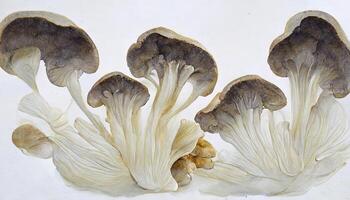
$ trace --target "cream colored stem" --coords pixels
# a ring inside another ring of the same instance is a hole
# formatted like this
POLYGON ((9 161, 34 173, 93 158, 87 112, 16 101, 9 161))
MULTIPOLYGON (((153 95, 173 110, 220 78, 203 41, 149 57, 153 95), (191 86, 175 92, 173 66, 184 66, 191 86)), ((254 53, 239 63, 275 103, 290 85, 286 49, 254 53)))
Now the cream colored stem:
POLYGON ((38 48, 30 47, 28 48, 22 48, 16 51, 15 52, 11 59, 10 65, 12 70, 16 75, 18 77, 24 81, 28 86, 32 88, 33 91, 38 91, 38 88, 36 82, 36 77, 38 70, 41 56, 40 51, 38 48))
POLYGON ((97 129, 101 135, 105 138, 109 140, 110 136, 109 132, 107 131, 102 122, 97 115, 93 114, 87 107, 84 101, 82 96, 82 92, 77 71, 74 71, 67 80, 67 87, 72 97, 77 104, 78 106, 88 118, 91 122, 97 129))
POLYGON ((294 138, 295 144, 295 148, 299 150, 299 154, 301 157, 303 152, 304 146, 304 138, 305 140, 307 122, 312 108, 316 103, 318 97, 319 85, 319 74, 315 72, 315 74, 310 74, 306 71, 300 70, 302 71, 291 71, 289 76, 290 80, 291 90, 292 105, 291 109, 292 111, 291 134, 294 138))

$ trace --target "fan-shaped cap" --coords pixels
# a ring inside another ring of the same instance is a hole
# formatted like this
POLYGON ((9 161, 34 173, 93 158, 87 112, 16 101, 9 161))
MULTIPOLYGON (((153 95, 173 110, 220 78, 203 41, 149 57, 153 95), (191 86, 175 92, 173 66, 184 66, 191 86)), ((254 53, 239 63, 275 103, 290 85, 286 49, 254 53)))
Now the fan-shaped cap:
POLYGON ((103 99, 106 98, 104 92, 106 91, 112 94, 118 93, 126 95, 130 95, 130 97, 139 96, 138 102, 140 107, 144 105, 148 100, 150 96, 148 90, 144 85, 137 81, 127 76, 120 72, 112 72, 107 74, 101 78, 95 83, 91 89, 88 94, 88 104, 93 107, 99 107, 104 105, 103 99))
POLYGON ((0 66, 8 73, 13 74, 13 72, 8 64, 12 56, 16 50, 27 47, 35 47, 40 49, 41 53, 41 59, 45 62, 47 74, 50 81, 57 86, 65 86, 65 75, 72 71, 77 70, 87 73, 93 73, 97 70, 99 63, 99 59, 97 50, 91 39, 84 30, 78 27, 71 21, 65 17, 57 14, 41 11, 24 11, 22 12, 16 12, 6 17, 0 24, 0 66))
POLYGON ((301 52, 308 52, 313 58, 312 65, 307 67, 318 68, 318 69, 323 68, 324 73, 332 73, 332 76, 321 83, 321 87, 324 89, 328 89, 333 92, 334 96, 339 98, 344 97, 350 92, 350 58, 349 43, 343 31, 337 21, 329 14, 319 11, 304 11, 293 16, 287 23, 284 33, 273 41, 270 47, 270 53, 268 58, 268 62, 273 72, 277 75, 283 77, 287 77, 291 66, 292 67, 296 67, 296 65, 290 64, 301 52))
POLYGON ((244 104, 249 108, 261 107, 268 109, 272 111, 278 110, 284 107, 288 103, 284 94, 278 87, 256 75, 247 75, 233 81, 228 84, 223 90, 223 91, 217 94, 207 107, 198 112, 194 120, 199 123, 202 129, 202 130, 210 132, 218 132, 220 129, 220 123, 217 119, 216 115, 223 113, 227 113, 233 116, 234 115, 239 114, 239 110, 238 105, 240 105, 240 101, 244 101, 244 104))
MULTIPOLYGON (((161 56, 168 62, 175 60, 184 61, 186 65, 190 65, 194 67, 195 71, 190 77, 190 81, 197 85, 201 85, 205 88, 201 95, 205 96, 211 93, 217 81, 217 67, 213 58, 201 44, 191 39, 178 34, 173 31, 162 27, 158 27, 150 30, 142 34, 134 44, 129 48, 127 56, 127 61, 130 71, 136 78, 143 77, 151 70, 148 64, 153 60, 161 56)), ((155 69, 159 71, 163 69, 155 69)), ((158 71, 159 74, 163 73, 158 71)))
POLYGON ((40 130, 33 126, 29 124, 25 124, 20 126, 13 131, 12 140, 16 147, 34 156, 42 158, 49 158, 51 157, 53 152, 53 148, 51 143, 47 136, 44 135, 40 130))

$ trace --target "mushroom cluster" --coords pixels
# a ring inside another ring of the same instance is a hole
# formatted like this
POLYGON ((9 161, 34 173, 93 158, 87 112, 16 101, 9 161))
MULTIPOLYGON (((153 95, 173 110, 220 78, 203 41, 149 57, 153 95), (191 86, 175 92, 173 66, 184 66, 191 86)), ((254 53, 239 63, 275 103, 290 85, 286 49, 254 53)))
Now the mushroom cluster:
POLYGON ((86 32, 65 17, 52 13, 39 11, 25 11, 11 14, 0 23, 0 66, 4 71, 21 79, 31 88, 32 92, 21 99, 18 109, 23 112, 46 122, 50 128, 50 132, 44 132, 32 124, 23 124, 13 131, 13 143, 26 154, 42 158, 52 158, 59 173, 67 182, 79 188, 102 191, 114 195, 126 195, 132 191, 143 191, 137 188, 152 191, 176 191, 179 185, 187 185, 191 180, 191 174, 195 168, 213 168, 212 158, 217 154, 211 144, 203 139, 203 132, 195 122, 179 118, 179 114, 200 96, 207 96, 212 92, 217 80, 217 68, 214 60, 201 44, 165 28, 158 28, 145 32, 130 48, 127 55, 127 63, 132 74, 137 78, 145 78, 153 84, 156 94, 152 97, 148 88, 141 83, 119 72, 112 72, 104 76, 94 84, 88 94, 87 103, 93 108, 104 106, 106 110, 106 122, 102 121, 99 116, 91 112, 84 100, 79 80, 83 73, 94 73, 99 67, 99 58, 97 50, 93 42, 86 32), (49 81, 56 86, 67 88, 74 101, 86 116, 89 122, 77 117, 73 125, 69 122, 67 113, 49 104, 42 95, 36 82, 36 78, 41 59, 44 63, 49 81), (185 100, 178 98, 186 84, 192 84, 192 91, 185 100), (142 108, 152 98, 147 119, 142 121, 142 108))
POLYGON ((308 191, 310 187, 326 180, 344 166, 349 155, 349 144, 347 130, 347 119, 344 110, 337 99, 347 96, 350 91, 350 56, 349 43, 339 25, 333 17, 323 12, 317 11, 305 11, 294 16, 288 21, 284 33, 272 42, 268 58, 268 62, 272 70, 276 75, 289 78, 291 90, 291 117, 290 122, 276 113, 287 104, 286 99, 283 93, 278 87, 255 75, 246 76, 233 81, 226 86, 212 101, 207 107, 198 112, 195 119, 204 131, 219 133, 222 139, 234 147, 231 151, 223 152, 216 163, 214 169, 206 172, 202 170, 199 174, 219 180, 216 184, 203 190, 218 195, 242 194, 289 195, 301 194, 308 191))
POLYGON ((45 121, 51 129, 47 132, 41 130, 33 123, 22 124, 13 131, 12 138, 14 144, 26 154, 46 159, 51 158, 61 176, 72 185, 84 189, 100 191, 113 195, 131 195, 150 191, 154 192, 175 191, 181 186, 189 184, 193 173, 212 179, 203 191, 222 196, 242 194, 289 195, 302 194, 315 185, 328 179, 344 165, 349 156, 350 145, 347 133, 347 118, 344 110, 337 99, 346 97, 350 92, 350 45, 339 25, 333 17, 321 11, 306 11, 293 16, 288 22, 284 33, 272 42, 267 62, 276 75, 289 78, 291 90, 291 115, 290 120, 278 112, 287 105, 287 99, 281 89, 257 75, 247 75, 232 81, 212 99, 209 105, 198 112, 193 121, 180 118, 180 113, 188 107, 199 97, 211 95, 217 80, 217 67, 213 58, 200 43, 162 27, 152 29, 142 34, 127 52, 127 64, 132 75, 147 82, 149 87, 120 72, 111 72, 101 77, 90 89, 85 102, 79 80, 81 75, 96 72, 100 63, 96 47, 87 33, 65 17, 49 12, 26 11, 11 14, 0 23, 0 66, 4 71, 21 79, 31 88, 32 92, 21 99, 17 108, 22 112, 45 121), (44 63, 49 81, 59 87, 66 87, 76 104, 86 116, 87 121, 79 117, 71 124, 65 111, 50 105, 40 92, 36 79, 41 59, 44 63), (203 138, 203 131, 219 134, 224 141, 232 145, 231 149, 221 152, 217 157, 214 147, 203 138), (106 112, 105 122, 88 107, 104 107, 106 112))

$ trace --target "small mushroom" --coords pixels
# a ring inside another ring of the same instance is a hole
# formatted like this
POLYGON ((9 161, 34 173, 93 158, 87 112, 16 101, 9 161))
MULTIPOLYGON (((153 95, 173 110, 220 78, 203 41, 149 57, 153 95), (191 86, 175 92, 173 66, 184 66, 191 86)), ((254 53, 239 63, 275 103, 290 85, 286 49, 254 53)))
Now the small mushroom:
POLYGON ((199 138, 199 139, 194 150, 193 150, 191 154, 183 156, 174 163, 171 169, 172 175, 180 186, 182 186, 186 185, 190 183, 192 179, 191 175, 195 169, 199 168, 208 169, 212 169, 214 165, 214 161, 211 159, 216 156, 216 152, 214 148, 209 142, 202 138, 199 138))
MULTIPOLYGON (((270 147, 271 143, 269 137, 266 132, 262 130, 261 123, 261 115, 263 109, 267 109, 272 112, 283 108, 287 102, 286 98, 282 91, 275 85, 263 79, 256 75, 247 75, 233 81, 226 85, 222 92, 216 95, 207 107, 198 112, 194 120, 198 122, 203 130, 212 133, 219 133, 223 140, 233 145, 241 155, 236 164, 238 168, 242 168, 259 177, 261 172, 256 170, 251 170, 258 168, 267 173, 274 173, 269 171, 271 165, 275 162, 273 148, 270 147), (254 167, 245 164, 250 162, 254 167)), ((298 173, 300 168, 292 166, 291 173, 298 173)))
POLYGON ((35 78, 40 59, 44 61, 48 78, 55 86, 67 87, 74 100, 102 135, 108 135, 107 131, 98 117, 89 111, 82 97, 82 93, 79 81, 79 77, 84 73, 94 73, 98 68, 99 62, 99 58, 97 50, 93 42, 86 32, 77 26, 71 21, 65 17, 54 13, 39 11, 22 11, 11 14, 1 21, 0 26, 0 65, 7 73, 16 75, 23 79, 23 74, 27 77, 31 77, 30 81, 24 80, 35 90, 37 90, 35 78), (34 60, 35 65, 31 65, 31 60, 34 60), (27 70, 29 64, 31 71, 27 70))
POLYGON ((25 124, 20 126, 13 131, 12 138, 13 144, 24 152, 37 157, 46 159, 51 157, 52 156, 53 148, 50 140, 45 134, 35 127, 29 124, 25 124))
POLYGON ((114 72, 107 74, 98 80, 92 87, 89 92, 87 100, 89 105, 93 107, 99 107, 103 105, 106 107, 107 113, 107 120, 111 127, 112 141, 116 146, 123 156, 124 159, 127 163, 127 159, 131 157, 127 155, 128 151, 127 150, 129 145, 136 145, 137 140, 129 140, 128 135, 140 135, 139 112, 141 107, 148 101, 149 97, 148 89, 143 85, 137 81, 119 72, 114 72))
POLYGON ((219 132, 226 126, 225 121, 220 120, 221 116, 225 118, 225 116, 234 117, 235 115, 239 115, 247 109, 258 109, 259 111, 264 108, 273 111, 283 108, 287 102, 286 98, 282 91, 276 86, 263 79, 256 75, 248 75, 233 81, 226 85, 222 92, 217 94, 207 107, 198 112, 194 120, 199 123, 203 131, 207 131, 212 133, 219 132))
MULTIPOLYGON (((294 149, 293 142, 289 134, 286 122, 276 125, 273 116, 274 111, 282 109, 287 103, 286 97, 278 87, 256 75, 248 75, 237 79, 227 84, 223 90, 215 96, 208 106, 197 113, 194 121, 198 122, 203 130, 212 133, 219 133, 221 138, 234 147, 234 153, 230 150, 228 154, 223 153, 219 155, 214 167, 213 173, 200 171, 215 179, 223 180, 233 184, 237 184, 237 191, 245 191, 249 187, 249 193, 259 193, 270 194, 277 189, 284 188, 284 180, 287 184, 290 178, 300 173, 303 168, 302 164, 294 149), (268 110, 269 118, 264 122, 266 115, 262 115, 264 109, 268 110), (266 184, 275 179, 278 186, 266 184), (260 191, 260 185, 255 185, 255 181, 260 182, 264 190, 260 191), (263 186, 265 184, 271 186, 271 188, 263 186)), ((198 159, 196 165, 206 165, 202 159, 198 159)))

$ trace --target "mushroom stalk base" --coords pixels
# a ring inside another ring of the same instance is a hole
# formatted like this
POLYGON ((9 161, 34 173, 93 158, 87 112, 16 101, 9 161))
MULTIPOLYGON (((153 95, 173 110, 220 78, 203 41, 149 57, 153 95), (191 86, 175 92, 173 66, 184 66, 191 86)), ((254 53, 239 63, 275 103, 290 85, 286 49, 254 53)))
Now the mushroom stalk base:
POLYGON ((181 157, 190 153, 195 147, 197 141, 203 134, 197 124, 186 120, 180 121, 174 117, 198 97, 197 93, 193 93, 182 105, 176 106, 180 92, 194 70, 192 66, 185 65, 181 62, 173 61, 165 64, 163 77, 157 82, 152 78, 152 82, 156 85, 157 91, 151 110, 144 128, 142 126, 139 121, 140 111, 138 99, 137 95, 131 96, 127 93, 113 93, 106 91, 103 93, 106 101, 102 103, 107 106, 107 116, 111 129, 113 140, 113 144, 121 153, 123 160, 128 167, 132 176, 140 187, 148 190, 157 191, 177 191, 178 185, 171 173, 171 168, 175 161, 181 157))

